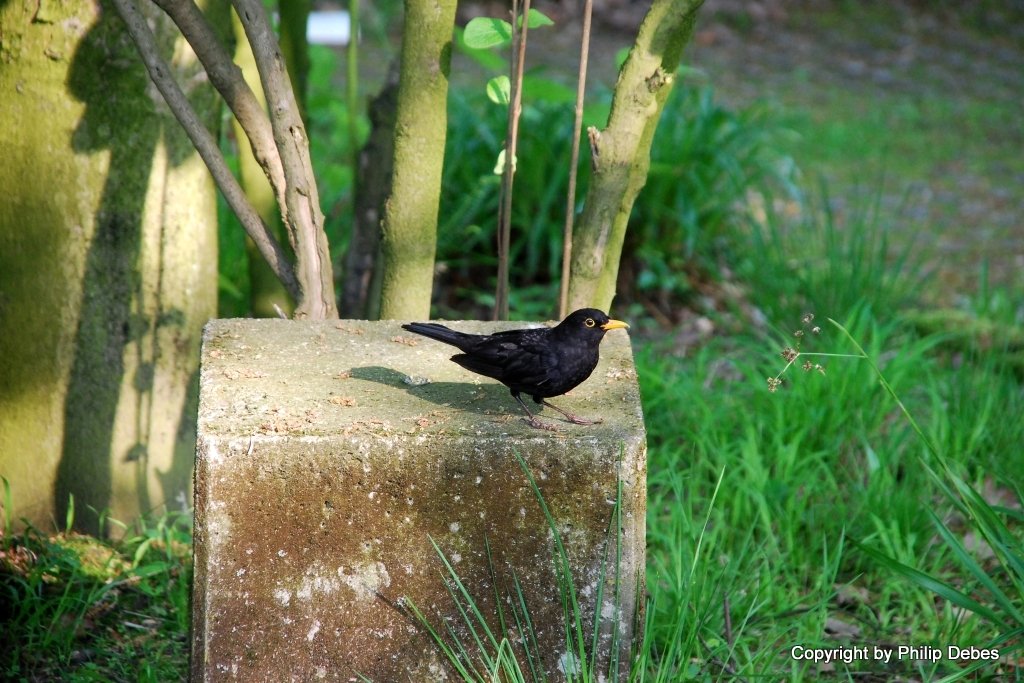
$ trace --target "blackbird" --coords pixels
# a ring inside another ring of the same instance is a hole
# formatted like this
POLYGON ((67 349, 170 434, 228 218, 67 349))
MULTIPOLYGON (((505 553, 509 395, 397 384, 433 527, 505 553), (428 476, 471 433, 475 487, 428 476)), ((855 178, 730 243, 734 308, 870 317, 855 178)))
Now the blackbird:
POLYGON ((555 428, 537 419, 520 396, 521 392, 530 395, 537 404, 547 406, 562 414, 570 422, 583 425, 593 424, 600 421, 581 418, 551 404, 544 399, 565 394, 588 378, 598 363, 600 342, 608 330, 630 327, 626 323, 609 318, 604 312, 591 308, 576 310, 553 328, 520 329, 481 335, 461 333, 435 323, 413 323, 401 325, 406 330, 458 347, 462 352, 451 357, 452 361, 469 370, 497 380, 505 384, 528 415, 527 421, 532 427, 551 430, 555 428))

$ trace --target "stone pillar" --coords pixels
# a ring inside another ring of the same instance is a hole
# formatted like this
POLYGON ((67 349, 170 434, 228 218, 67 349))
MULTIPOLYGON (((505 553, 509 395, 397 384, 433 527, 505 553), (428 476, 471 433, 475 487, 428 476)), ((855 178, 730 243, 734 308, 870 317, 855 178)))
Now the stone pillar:
MULTIPOLYGON (((616 628, 621 677, 625 678, 629 646, 644 594, 646 443, 636 375, 626 332, 616 330, 604 337, 601 362, 587 383, 553 402, 583 416, 604 418, 601 425, 575 426, 548 409, 541 415, 560 429, 550 433, 527 426, 506 387, 448 362, 454 348, 404 332, 396 322, 251 320, 221 320, 207 325, 203 344, 197 461, 192 681, 361 681, 360 675, 377 682, 456 680, 438 647, 406 607, 414 603, 442 633, 450 626, 469 644, 474 643, 445 584, 450 578, 432 543, 437 544, 500 639, 500 611, 525 671, 529 665, 520 645, 525 638, 512 613, 518 606, 515 578, 523 590, 544 671, 555 681, 569 665, 562 602, 555 574, 555 537, 515 453, 523 458, 545 500, 567 554, 589 647, 596 608, 601 615, 600 659, 607 664, 616 628), (620 480, 623 492, 617 517, 615 504, 620 480)), ((469 333, 521 327, 523 323, 451 323, 469 333)))

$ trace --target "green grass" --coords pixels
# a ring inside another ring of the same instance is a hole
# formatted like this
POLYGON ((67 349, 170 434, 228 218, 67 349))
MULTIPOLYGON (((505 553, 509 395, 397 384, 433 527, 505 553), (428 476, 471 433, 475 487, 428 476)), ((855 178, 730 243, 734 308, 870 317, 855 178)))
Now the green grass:
POLYGON ((132 530, 107 519, 124 533, 118 541, 106 542, 67 530, 50 534, 30 527, 20 533, 12 534, 13 520, 5 519, 0 544, 0 624, 4 645, 0 650, 0 679, 11 681, 134 681, 160 683, 185 679, 187 673, 191 575, 191 519, 178 513, 165 515, 151 523, 140 521, 132 530))
MULTIPOLYGON (((1024 439, 1021 384, 993 351, 958 359, 944 350, 942 335, 920 336, 913 327, 862 304, 842 321, 920 426, 920 436, 879 381, 871 363, 856 357, 819 357, 810 353, 860 354, 859 348, 820 316, 810 323, 779 321, 779 331, 718 336, 681 356, 663 340, 639 343, 636 354, 649 434, 648 567, 649 606, 637 680, 656 681, 780 678, 796 681, 824 677, 837 680, 863 673, 933 680, 962 671, 957 664, 897 662, 888 669, 862 661, 826 674, 789 656, 792 646, 829 647, 841 644, 1019 647, 1022 574, 1020 495, 1015 483, 1024 480, 1018 448, 1024 439), (786 366, 779 350, 795 344, 794 331, 803 330, 799 351, 825 366, 825 374, 789 367, 777 392, 769 392, 766 380, 786 366), (981 538, 996 552, 978 553, 981 538)), ((17 644, 0 669, 11 680, 180 680, 187 670, 188 576, 187 529, 171 516, 108 545, 69 534, 5 533, 3 544, 4 631, 17 644)), ((1014 679, 1007 659, 984 670, 1014 679)))
MULTIPOLYGON (((1024 175, 1024 160, 1017 152, 1024 141, 1018 102, 1000 86, 1001 77, 990 73, 991 87, 986 88, 984 77, 966 93, 951 88, 935 74, 946 73, 928 62, 920 74, 898 72, 906 82, 885 88, 865 79, 817 74, 814 81, 780 80, 766 86, 786 127, 795 134, 787 150, 811 181, 825 179, 832 191, 836 214, 842 220, 846 211, 877 202, 879 220, 892 228, 891 243, 907 247, 922 229, 928 233, 930 246, 942 248, 930 254, 930 264, 941 273, 928 299, 948 303, 959 293, 975 291, 977 283, 961 265, 991 260, 993 280, 1006 287, 1022 287, 1017 265, 1011 257, 1020 241, 1016 208, 1024 199, 1020 184, 1009 180, 1024 175)), ((857 21, 850 27, 871 25, 857 21)))
MULTIPOLYGON (((921 437, 880 385, 870 364, 858 358, 831 358, 824 375, 791 368, 780 391, 770 394, 764 381, 785 365, 770 347, 732 339, 713 341, 684 360, 646 350, 637 355, 651 440, 649 495, 649 583, 658 629, 671 633, 685 612, 689 641, 706 674, 731 670, 748 677, 784 672, 794 680, 817 677, 820 672, 789 659, 789 647, 873 643, 989 646, 1015 629, 1011 611, 1021 609, 1020 573, 1001 573, 992 559, 965 561, 964 539, 980 536, 976 514, 965 515, 960 497, 946 495, 944 481, 927 470, 927 438, 951 468, 978 490, 997 491, 1020 504, 1013 485, 1023 475, 1021 462, 1005 462, 1024 442, 1024 426, 994 405, 1018 406, 1021 386, 992 359, 957 370, 937 353, 937 338, 919 338, 892 325, 881 325, 864 309, 847 322, 894 389, 923 426, 921 437), (933 587, 942 582, 974 597, 983 576, 993 580, 1009 597, 1003 605, 996 592, 981 599, 1003 619, 973 618, 947 597, 937 597, 933 587), (972 395, 979 384, 991 388, 991 400, 947 402, 943 396, 962 392, 972 395), (828 637, 828 624, 848 624, 847 637, 828 637), (698 537, 702 539, 701 563, 691 563, 698 537), (948 441, 951 433, 982 435, 948 441), (1000 453, 1001 467, 990 469, 994 453, 1000 453), (990 432, 1000 443, 987 442, 990 432)), ((1003 537, 1008 565, 1022 562, 1020 516, 990 505, 988 511, 1008 529, 1003 537)), ((889 675, 930 677, 955 673, 959 668, 945 661, 919 670, 904 660, 889 675)), ((843 336, 824 328, 815 345, 843 353, 859 353, 843 336)), ((851 671, 879 673, 878 665, 851 666, 851 671)))
POLYGON ((1019 121, 1013 104, 958 100, 944 93, 930 92, 914 95, 881 92, 869 99, 861 93, 836 88, 821 92, 813 110, 797 106, 786 108, 786 124, 800 134, 792 150, 802 167, 818 169, 845 183, 853 184, 885 175, 908 179, 939 178, 950 175, 954 169, 987 174, 1024 168, 1019 156, 1013 153, 1012 146, 1021 142, 1019 121))

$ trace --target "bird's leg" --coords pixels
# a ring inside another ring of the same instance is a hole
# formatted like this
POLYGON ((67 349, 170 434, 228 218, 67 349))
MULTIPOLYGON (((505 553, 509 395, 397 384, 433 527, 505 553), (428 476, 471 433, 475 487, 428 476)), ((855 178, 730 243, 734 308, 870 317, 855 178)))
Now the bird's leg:
POLYGON ((539 420, 529 409, 526 404, 521 398, 518 392, 512 392, 512 396, 517 400, 529 417, 526 421, 530 426, 538 429, 542 429, 550 431, 558 431, 557 427, 539 420))
POLYGON ((539 399, 534 399, 539 403, 555 410, 563 415, 569 422, 580 425, 588 425, 597 424, 604 421, 600 418, 593 420, 579 417, 548 402, 546 399, 541 398, 539 399))

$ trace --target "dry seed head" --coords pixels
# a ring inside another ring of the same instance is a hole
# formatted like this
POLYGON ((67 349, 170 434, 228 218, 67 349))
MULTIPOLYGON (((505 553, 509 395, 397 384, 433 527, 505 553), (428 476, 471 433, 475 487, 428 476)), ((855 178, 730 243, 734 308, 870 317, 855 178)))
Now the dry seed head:
POLYGON ((799 352, 795 349, 791 347, 787 347, 782 350, 781 355, 787 363, 792 362, 799 356, 799 352))
POLYGON ((771 393, 775 393, 782 382, 782 380, 776 377, 767 377, 768 391, 771 393))

